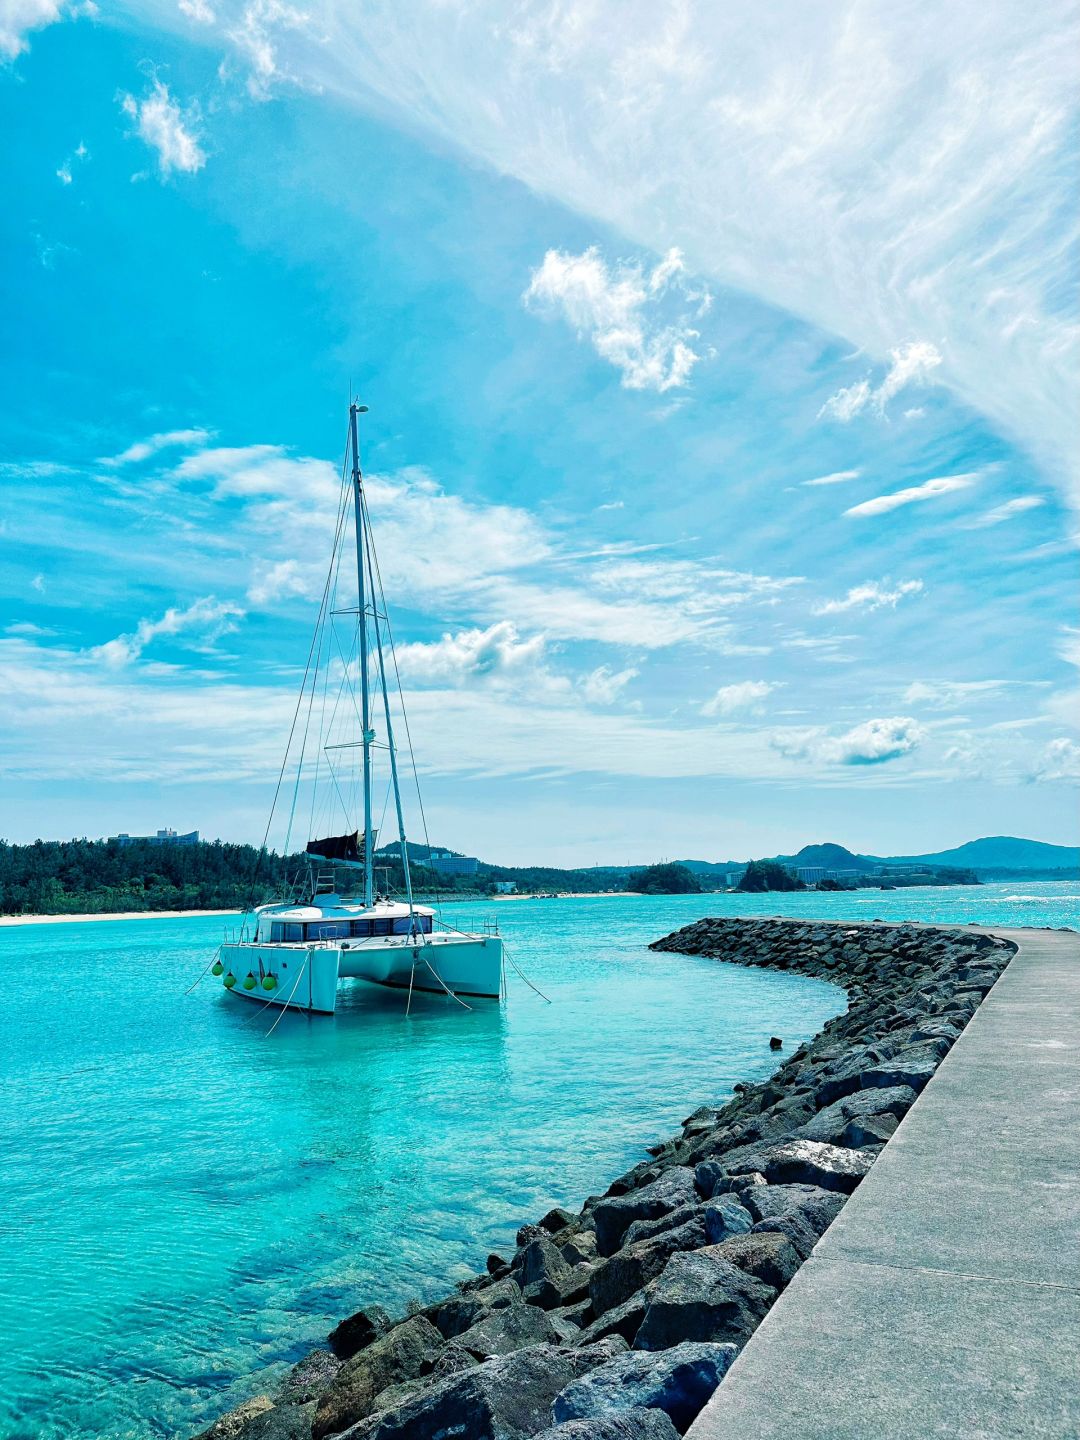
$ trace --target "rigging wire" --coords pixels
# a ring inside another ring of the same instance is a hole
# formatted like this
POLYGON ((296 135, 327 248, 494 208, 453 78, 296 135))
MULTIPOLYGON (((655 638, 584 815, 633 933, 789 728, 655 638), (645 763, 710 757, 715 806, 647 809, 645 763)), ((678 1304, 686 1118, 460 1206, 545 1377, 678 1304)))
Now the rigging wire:
MULTIPOLYGON (((319 633, 328 596, 333 565, 333 559, 328 571, 319 612, 309 647, 301 689, 297 699, 287 742, 276 784, 262 843, 254 864, 249 889, 249 901, 245 911, 251 911, 254 907, 255 886, 261 861, 266 852, 270 832, 285 773, 298 720, 316 643, 319 633)), ((337 545, 344 516, 344 498, 340 504, 335 530, 335 549, 337 545)), ((283 858, 287 859, 288 847, 286 844, 283 858)))
MULTIPOLYGON (((377 553, 372 545, 373 573, 378 586, 386 628, 387 638, 406 737, 410 763, 416 792, 429 870, 433 877, 437 874, 430 865, 431 849, 430 840, 407 712, 393 637, 377 553)), ((362 494, 362 503, 365 521, 370 535, 370 521, 365 490, 362 494)), ((434 886, 436 907, 442 920, 441 910, 442 900, 436 879, 434 886)), ((408 855, 408 849, 406 844, 406 860, 408 855)))

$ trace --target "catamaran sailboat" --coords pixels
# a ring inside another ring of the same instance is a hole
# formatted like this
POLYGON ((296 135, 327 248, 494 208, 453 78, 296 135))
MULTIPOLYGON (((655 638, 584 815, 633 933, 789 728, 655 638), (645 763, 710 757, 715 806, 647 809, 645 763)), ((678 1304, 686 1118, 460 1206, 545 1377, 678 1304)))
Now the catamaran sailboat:
POLYGON ((409 991, 430 991, 461 997, 500 997, 503 991, 503 943, 497 933, 465 933, 441 924, 434 909, 415 903, 386 664, 388 659, 396 682, 397 668, 360 465, 358 418, 368 407, 350 404, 347 447, 330 568, 275 802, 276 807, 292 748, 303 719, 291 813, 294 817, 303 786, 310 783, 312 824, 321 787, 346 822, 361 810, 363 825, 307 842, 302 894, 258 906, 239 939, 223 942, 212 969, 229 992, 280 1008, 333 1014, 341 980, 350 979, 409 991), (377 889, 378 860, 386 867, 386 852, 375 855, 373 751, 385 753, 389 771, 386 803, 393 799, 404 894, 392 899, 377 889), (355 537, 356 603, 339 609, 337 603, 350 509, 355 537), (321 733, 314 760, 305 752, 318 705, 321 733), (340 618, 348 620, 346 645, 341 643, 340 618), (372 709, 381 710, 381 734, 372 709), (358 758, 357 774, 350 776, 349 765, 358 758))

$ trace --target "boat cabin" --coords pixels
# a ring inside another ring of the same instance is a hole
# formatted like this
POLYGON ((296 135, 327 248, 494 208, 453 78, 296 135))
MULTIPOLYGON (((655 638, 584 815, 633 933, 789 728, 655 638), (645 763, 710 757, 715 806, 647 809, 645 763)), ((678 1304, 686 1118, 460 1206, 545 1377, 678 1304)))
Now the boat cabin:
POLYGON ((315 943, 338 940, 359 940, 432 933, 434 912, 428 908, 414 906, 410 916, 409 906, 396 902, 377 902, 371 907, 340 901, 317 905, 273 905, 260 907, 257 913, 256 943, 315 943))

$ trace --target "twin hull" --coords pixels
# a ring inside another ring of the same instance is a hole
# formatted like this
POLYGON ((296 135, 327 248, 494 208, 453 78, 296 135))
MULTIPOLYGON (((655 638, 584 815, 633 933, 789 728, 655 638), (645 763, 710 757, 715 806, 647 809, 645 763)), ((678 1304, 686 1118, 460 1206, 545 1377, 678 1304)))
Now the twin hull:
POLYGON ((503 944, 499 936, 464 936, 432 934, 417 943, 405 937, 387 937, 344 946, 324 942, 311 944, 223 943, 219 957, 226 974, 236 977, 231 992, 262 1003, 318 1013, 334 1013, 339 979, 353 978, 391 987, 468 996, 499 998, 502 992, 503 944), (244 988, 249 976, 255 980, 254 988, 244 988), (263 982, 272 976, 273 986, 268 991, 263 982))

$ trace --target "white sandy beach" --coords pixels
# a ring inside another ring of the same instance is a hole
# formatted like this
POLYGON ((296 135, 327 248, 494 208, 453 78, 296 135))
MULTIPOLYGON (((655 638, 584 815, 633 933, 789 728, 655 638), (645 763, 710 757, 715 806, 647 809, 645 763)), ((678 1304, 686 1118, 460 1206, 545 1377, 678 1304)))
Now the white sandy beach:
POLYGON ((243 912, 232 910, 159 911, 50 915, 29 915, 0 916, 0 927, 10 927, 37 924, 48 924, 128 920, 143 920, 204 916, 236 916, 243 912))
MULTIPOLYGON (((42 924, 77 923, 129 920, 148 920, 192 917, 237 916, 244 912, 237 910, 210 909, 212 910, 158 911, 47 915, 35 914, 0 916, 0 928, 42 924)), ((493 901, 498 902, 530 900, 535 898, 568 899, 591 898, 625 898, 630 892, 568 892, 539 898, 531 893, 476 897, 468 897, 477 901, 493 901)), ((442 903, 455 903, 452 897, 446 897, 442 903)), ((432 903, 422 899, 419 903, 432 903)))

